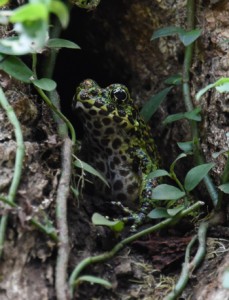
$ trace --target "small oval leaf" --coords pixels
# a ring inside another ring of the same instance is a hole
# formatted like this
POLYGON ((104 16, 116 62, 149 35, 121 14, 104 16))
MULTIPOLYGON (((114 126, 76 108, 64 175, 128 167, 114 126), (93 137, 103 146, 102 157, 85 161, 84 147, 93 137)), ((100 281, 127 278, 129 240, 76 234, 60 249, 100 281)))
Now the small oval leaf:
POLYGON ((223 184, 217 187, 221 190, 221 191, 227 194, 229 194, 229 183, 224 183, 226 184, 223 184))
POLYGON ((94 213, 92 217, 92 223, 97 226, 106 226, 113 230, 113 231, 118 232, 122 231, 124 227, 124 223, 120 220, 116 220, 114 221, 110 220, 98 213, 94 213))
POLYGON ((186 190, 189 191, 193 190, 207 174, 213 167, 216 164, 212 163, 206 163, 208 164, 203 164, 195 167, 190 170, 186 175, 185 179, 184 184, 186 190))
POLYGON ((162 169, 158 169, 158 170, 152 172, 148 175, 146 179, 149 180, 147 179, 151 179, 159 177, 168 176, 170 177, 170 175, 167 171, 162 169))
POLYGON ((177 144, 180 149, 186 153, 188 153, 192 152, 193 148, 193 141, 188 141, 186 142, 178 142, 177 144))
POLYGON ((55 89, 56 87, 56 82, 50 79, 46 78, 44 78, 40 79, 32 80, 32 83, 36 86, 42 89, 43 90, 47 91, 51 91, 55 89))
POLYGON ((183 28, 178 27, 174 26, 168 26, 170 27, 166 27, 158 29, 155 31, 154 32, 151 38, 151 40, 154 40, 161 37, 170 36, 176 34, 181 34, 185 32, 183 28))
POLYGON ((151 198, 154 200, 177 200, 185 196, 185 192, 182 191, 176 187, 166 184, 162 184, 153 189, 151 198))
POLYGON ((193 29, 195 30, 187 31, 189 32, 184 31, 180 33, 179 32, 179 37, 182 43, 186 46, 187 46, 193 43, 201 34, 201 29, 193 29))
POLYGON ((47 47, 52 48, 65 48, 76 49, 80 49, 80 47, 75 43, 71 41, 64 39, 56 38, 52 38, 54 39, 49 39, 47 43, 47 47))
POLYGON ((167 209, 167 214, 168 212, 169 216, 173 216, 172 217, 176 215, 184 209, 184 206, 182 205, 169 209, 167 209))
POLYGON ((171 217, 170 216, 168 213, 166 208, 156 208, 152 210, 147 216, 152 219, 167 218, 171 217))
POLYGON ((24 82, 29 83, 32 77, 33 77, 33 73, 31 69, 28 68, 22 60, 17 57, 13 56, 6 56, 0 55, 0 69, 4 71, 13 77, 19 80, 24 82))

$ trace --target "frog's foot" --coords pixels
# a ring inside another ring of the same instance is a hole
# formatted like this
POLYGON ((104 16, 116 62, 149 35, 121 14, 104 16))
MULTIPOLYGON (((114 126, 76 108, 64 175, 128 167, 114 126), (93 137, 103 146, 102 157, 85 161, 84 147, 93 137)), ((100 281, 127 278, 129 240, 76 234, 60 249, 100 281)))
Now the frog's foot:
POLYGON ((149 203, 145 203, 138 212, 135 212, 130 209, 129 208, 124 206, 121 202, 114 202, 113 200, 112 204, 117 206, 121 208, 123 212, 125 212, 128 216, 120 218, 120 220, 124 222, 126 224, 132 224, 131 229, 129 229, 133 232, 136 232, 137 228, 141 225, 144 224, 148 217, 147 217, 149 210, 150 206, 149 203))

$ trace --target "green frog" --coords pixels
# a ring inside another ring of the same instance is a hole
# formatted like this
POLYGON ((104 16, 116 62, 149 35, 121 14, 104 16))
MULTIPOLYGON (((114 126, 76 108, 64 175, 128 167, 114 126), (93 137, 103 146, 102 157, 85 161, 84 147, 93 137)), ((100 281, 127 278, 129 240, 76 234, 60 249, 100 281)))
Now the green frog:
POLYGON ((119 203, 133 213, 128 217, 136 223, 141 223, 147 212, 152 204, 151 194, 153 189, 157 184, 156 179, 147 179, 149 173, 158 169, 158 156, 154 141, 151 135, 149 126, 145 123, 133 101, 126 86, 119 84, 112 84, 105 88, 101 88, 95 81, 88 79, 82 82, 77 88, 75 97, 73 103, 73 108, 77 113, 83 124, 85 134, 82 143, 82 151, 84 154, 84 159, 96 169, 100 171, 107 180, 109 184, 110 188, 96 184, 100 194, 107 200, 119 203))

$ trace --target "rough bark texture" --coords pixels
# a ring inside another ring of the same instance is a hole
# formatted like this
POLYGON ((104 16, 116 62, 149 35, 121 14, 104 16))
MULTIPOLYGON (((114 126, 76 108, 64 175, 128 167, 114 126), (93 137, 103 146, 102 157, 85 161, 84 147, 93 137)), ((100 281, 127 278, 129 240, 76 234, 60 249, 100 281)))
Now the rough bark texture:
MULTIPOLYGON (((70 68, 61 66, 56 75, 62 97, 72 98, 74 90, 71 86, 76 84, 75 77, 79 81, 93 75, 100 84, 109 84, 114 81, 127 84, 136 103, 141 105, 151 96, 165 87, 164 80, 171 75, 181 73, 184 49, 176 36, 163 38, 150 43, 150 38, 155 29, 171 25, 185 27, 186 13, 186 1, 162 0, 102 0, 96 11, 84 13, 81 9, 72 12, 81 18, 69 28, 68 37, 78 43, 78 37, 83 44, 82 52, 88 54, 78 67, 79 61, 69 60, 74 69, 72 74, 70 68), (96 71, 90 72, 93 66, 97 66, 96 71), (96 65, 94 57, 99 57, 96 65)), ((22 180, 17 195, 16 201, 22 208, 19 212, 1 205, 1 213, 10 212, 10 217, 1 269, 0 299, 55 299, 54 282, 54 272, 56 255, 54 243, 46 236, 34 229, 28 222, 28 218, 35 215, 43 223, 47 216, 54 222, 55 193, 57 187, 60 164, 60 147, 55 126, 48 110, 28 88, 10 79, 1 72, 1 83, 17 113, 23 129, 26 151, 22 180)), ((203 87, 221 77, 229 77, 228 65, 229 43, 224 40, 229 38, 228 30, 229 24, 229 1, 211 1, 197 1, 196 21, 198 27, 203 29, 202 35, 196 46, 194 59, 191 71, 191 87, 194 104, 202 107, 202 121, 200 125, 201 145, 207 161, 212 161, 212 153, 229 148, 226 134, 229 130, 228 115, 228 94, 220 94, 212 90, 203 97, 199 103, 194 102, 194 95, 203 87)), ((171 287, 175 280, 168 277, 159 277, 151 261, 154 255, 150 251, 147 256, 136 247, 124 250, 117 258, 105 265, 92 268, 86 271, 111 280, 114 289, 108 292, 102 288, 95 286, 82 285, 77 299, 122 299, 131 295, 132 299, 161 299, 171 287)), ((91 224, 90 217, 93 211, 93 199, 84 199, 79 204, 71 198, 68 217, 70 232, 71 246, 70 271, 84 257, 109 249, 116 240, 114 236, 103 229, 95 229, 91 224)), ((161 126, 161 121, 169 114, 184 111, 181 90, 176 86, 151 122, 153 134, 160 150, 166 169, 178 153, 177 142, 191 139, 188 123, 181 121, 166 127, 161 126)), ((192 294, 193 299, 228 299, 228 293, 221 285, 222 274, 226 266, 227 255, 221 263, 223 253, 218 260, 211 259, 212 267, 207 261, 191 284, 196 285, 198 280, 197 288, 192 287, 184 297, 186 299, 192 294), (217 268, 217 272, 208 272, 217 268), (205 280, 207 276, 208 286, 205 280)), ((0 191, 4 196, 12 178, 16 145, 13 131, 2 109, 0 107, 0 191)), ((225 163, 225 157, 221 156, 216 159, 216 165, 212 173, 215 182, 218 183, 225 163)), ((61 59, 63 65, 68 63, 64 51, 61 59)), ((180 166, 180 174, 185 174, 187 169, 180 166)), ((175 236, 175 244, 181 245, 179 237, 175 236)), ((177 230, 180 234, 182 225, 177 230)), ((66 102, 62 103, 64 110, 66 102)), ((169 238, 167 242, 169 248, 170 243, 169 238)), ((180 262, 177 269, 180 270, 180 262)))

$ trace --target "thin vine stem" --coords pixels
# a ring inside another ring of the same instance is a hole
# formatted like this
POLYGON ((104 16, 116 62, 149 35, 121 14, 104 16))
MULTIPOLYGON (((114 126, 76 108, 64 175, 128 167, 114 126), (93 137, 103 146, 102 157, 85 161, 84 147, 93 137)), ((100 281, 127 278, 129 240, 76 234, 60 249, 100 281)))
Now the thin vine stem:
MULTIPOLYGON (((185 53, 183 67, 183 86, 182 84, 184 103, 187 111, 193 110, 193 105, 191 97, 190 86, 190 70, 193 58, 194 42, 185 48, 185 53)), ((201 152, 201 148, 199 140, 199 134, 197 124, 194 120, 190 122, 191 127, 194 147, 194 158, 196 163, 200 164, 204 163, 204 159, 201 152)), ((187 5, 187 28, 189 31, 195 29, 195 0, 188 0, 187 5)), ((218 194, 210 176, 206 175, 204 179, 204 183, 212 200, 213 205, 216 207, 218 200, 218 194)))
MULTIPOLYGON (((10 122, 14 128, 15 137, 17 145, 16 153, 14 170, 13 177, 9 190, 8 195, 6 198, 9 203, 14 203, 18 187, 20 182, 22 171, 24 155, 25 155, 25 149, 21 127, 16 115, 12 107, 5 96, 3 91, 0 87, 0 103, 3 108, 5 111, 10 122)), ((2 256, 4 244, 5 236, 6 229, 8 221, 8 214, 2 216, 0 226, 0 257, 2 256)))
POLYGON ((117 244, 116 245, 112 250, 99 255, 93 257, 89 257, 81 261, 75 268, 71 274, 69 280, 69 284, 70 294, 71 298, 73 298, 74 290, 76 281, 79 276, 80 273, 89 265, 100 262, 103 262, 114 257, 115 254, 122 249, 128 244, 129 244, 143 236, 151 233, 166 227, 170 225, 174 225, 175 223, 179 222, 179 220, 200 207, 200 206, 204 205, 204 203, 200 201, 199 201, 194 204, 188 208, 182 211, 177 215, 172 218, 165 219, 165 220, 149 228, 143 230, 132 235, 133 236, 128 237, 117 244))
POLYGON ((76 142, 76 137, 74 128, 71 123, 57 108, 52 102, 46 95, 43 90, 36 86, 35 87, 36 89, 42 98, 49 107, 65 122, 70 131, 71 137, 71 139, 74 146, 76 142))
POLYGON ((209 224, 210 223, 204 222, 202 222, 199 227, 198 232, 198 234, 194 236, 188 245, 186 249, 185 257, 185 261, 183 265, 180 277, 175 286, 172 292, 167 295, 164 299, 165 300, 173 300, 178 299, 179 295, 181 295, 181 294, 186 286, 187 283, 193 272, 200 264, 202 262, 205 255, 206 249, 206 236, 209 224), (198 249, 193 259, 190 261, 192 247, 196 243, 197 239, 199 243, 198 249))

